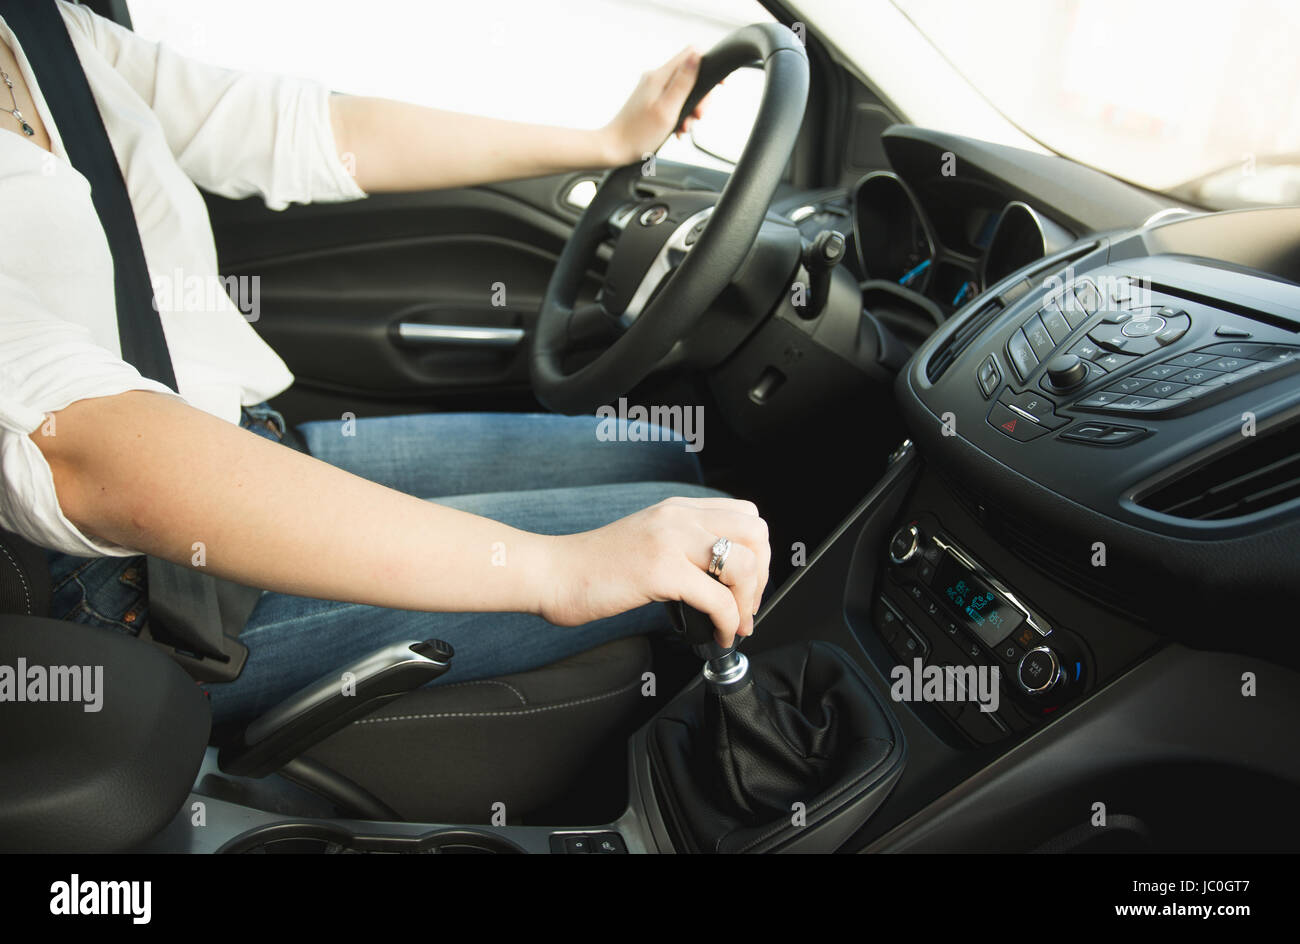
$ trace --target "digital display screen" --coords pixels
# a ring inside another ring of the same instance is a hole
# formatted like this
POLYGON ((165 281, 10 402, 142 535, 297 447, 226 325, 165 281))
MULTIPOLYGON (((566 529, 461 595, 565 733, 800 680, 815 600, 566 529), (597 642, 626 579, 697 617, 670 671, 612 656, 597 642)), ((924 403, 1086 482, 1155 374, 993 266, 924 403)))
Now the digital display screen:
POLYGON ((950 554, 945 554, 936 572, 935 587, 941 600, 966 628, 990 648, 994 648, 1025 621, 1022 613, 950 554))

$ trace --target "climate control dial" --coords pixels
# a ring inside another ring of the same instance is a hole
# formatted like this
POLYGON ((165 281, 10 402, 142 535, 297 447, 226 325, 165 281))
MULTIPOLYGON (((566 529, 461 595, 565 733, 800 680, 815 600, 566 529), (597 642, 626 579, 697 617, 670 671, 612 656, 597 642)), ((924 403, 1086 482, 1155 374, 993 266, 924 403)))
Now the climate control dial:
POLYGON ((1030 650, 1021 658, 1017 671, 1017 680, 1022 690, 1030 696, 1039 697, 1045 696, 1061 683, 1063 675, 1060 659, 1051 647, 1041 646, 1030 650))
POLYGON ((888 548, 891 561, 896 564, 903 564, 913 559, 919 553, 920 539, 920 533, 915 524, 910 524, 901 528, 896 532, 891 540, 888 548))

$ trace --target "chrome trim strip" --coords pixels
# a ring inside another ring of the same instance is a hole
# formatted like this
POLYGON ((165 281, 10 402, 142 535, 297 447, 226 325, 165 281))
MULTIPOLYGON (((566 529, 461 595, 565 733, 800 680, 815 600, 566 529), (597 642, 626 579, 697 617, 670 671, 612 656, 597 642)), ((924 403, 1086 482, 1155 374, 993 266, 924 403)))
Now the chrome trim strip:
POLYGON ((496 347, 513 347, 521 343, 525 335, 524 328, 517 327, 469 326, 403 322, 397 325, 397 332, 400 340, 426 344, 439 344, 461 346, 496 347))
POLYGON ((940 549, 952 554, 960 563, 972 571, 977 577, 986 582, 1006 598, 1022 615, 1027 623, 1041 636, 1045 637, 1051 635, 1052 629, 1046 620, 1036 614, 1020 601, 1017 595, 962 550, 937 534, 933 539, 940 549))
POLYGON ((692 248, 685 244, 686 237, 695 226, 710 216, 714 208, 710 206, 695 212, 678 226, 663 245, 650 265, 619 319, 625 327, 630 325, 639 317, 655 290, 666 276, 674 269, 679 259, 672 254, 684 255, 692 248))

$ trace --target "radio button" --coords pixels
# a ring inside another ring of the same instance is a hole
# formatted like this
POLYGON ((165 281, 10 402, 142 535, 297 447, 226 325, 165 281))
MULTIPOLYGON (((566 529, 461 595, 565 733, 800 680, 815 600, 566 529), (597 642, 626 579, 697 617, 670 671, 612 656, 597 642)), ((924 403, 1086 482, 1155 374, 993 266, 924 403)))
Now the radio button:
POLYGON ((1011 666, 1017 666, 1025 651, 1012 639, 1006 639, 995 648, 995 654, 1000 661, 1011 666))
POLYGON ((1036 358, 1040 361, 1045 360, 1050 357, 1056 343, 1037 314, 1033 314, 1023 325, 1023 330, 1036 358))
POLYGON ((1198 353, 1220 357, 1255 358, 1258 352, 1266 348, 1266 345, 1256 343, 1224 342, 1203 347, 1198 349, 1198 353))
POLYGON ((1169 381, 1157 381, 1152 383, 1142 392, 1146 396, 1161 398, 1169 398, 1182 390, 1186 389, 1186 385, 1169 381))
POLYGON ((1257 362, 1237 357, 1222 357, 1205 365, 1205 369, 1229 372, 1234 371, 1250 366, 1257 362))
POLYGON ((1008 342, 1007 349, 1009 358, 1021 380, 1026 380, 1038 364, 1038 360, 1023 330, 1018 329, 1012 335, 1008 342))
POLYGON ((1163 308, 1158 313, 1165 318, 1165 326, 1159 331, 1154 336, 1158 343, 1166 346, 1173 343, 1183 337, 1192 325, 1190 319, 1184 312, 1163 308))
POLYGON ((1154 380, 1159 380, 1166 379, 1180 372, 1184 367, 1174 361, 1155 365, 1139 372, 1136 376, 1154 380))
POLYGON ((1124 366, 1129 363, 1135 358, 1131 355, 1116 353, 1111 353, 1103 355, 1094 362, 1106 371, 1114 370, 1124 366))
POLYGON ((1063 342, 1073 330, 1063 314, 1057 309, 1053 307, 1047 307, 1038 312, 1044 326, 1056 344, 1063 342))
POLYGON ((1203 383, 1210 380, 1219 375, 1220 371, 1215 371, 1204 368, 1193 368, 1173 375, 1169 379, 1178 383, 1183 383, 1191 385, 1203 383))
POLYGON ((1107 387, 1106 391, 1122 394, 1129 394, 1134 393, 1149 385, 1153 382, 1146 378, 1133 376, 1119 381, 1107 387))
POLYGON ((1139 316, 1126 320, 1120 330, 1123 335, 1129 338, 1143 338, 1153 336, 1166 327, 1166 319, 1156 316, 1139 316))
POLYGON ((1007 389, 999 396, 999 401, 1013 407, 1017 410, 1027 414, 1035 421, 1051 429, 1058 428, 1068 422, 1067 418, 1055 415, 1055 402, 1041 395, 1029 392, 1016 394, 1007 389))

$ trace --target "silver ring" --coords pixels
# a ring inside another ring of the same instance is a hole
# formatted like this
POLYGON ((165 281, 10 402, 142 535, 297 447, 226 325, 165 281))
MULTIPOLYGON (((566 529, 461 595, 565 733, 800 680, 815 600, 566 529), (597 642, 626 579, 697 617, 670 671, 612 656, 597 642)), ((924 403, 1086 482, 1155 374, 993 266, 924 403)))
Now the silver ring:
POLYGON ((721 581, 721 576, 731 549, 732 544, 726 537, 719 537, 712 547, 711 552, 712 556, 708 568, 709 575, 721 581))

